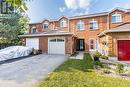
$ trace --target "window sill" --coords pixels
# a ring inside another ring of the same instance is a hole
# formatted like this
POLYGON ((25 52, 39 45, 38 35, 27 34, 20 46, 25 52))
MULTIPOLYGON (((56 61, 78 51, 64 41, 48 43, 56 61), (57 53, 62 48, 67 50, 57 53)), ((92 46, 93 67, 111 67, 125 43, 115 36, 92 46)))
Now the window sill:
POLYGON ((95 31, 100 29, 88 29, 91 31, 95 31))
POLYGON ((77 30, 77 32, 81 32, 86 30, 85 29, 83 30, 77 30))
POLYGON ((124 22, 110 22, 113 24, 117 24, 122 23, 124 22))

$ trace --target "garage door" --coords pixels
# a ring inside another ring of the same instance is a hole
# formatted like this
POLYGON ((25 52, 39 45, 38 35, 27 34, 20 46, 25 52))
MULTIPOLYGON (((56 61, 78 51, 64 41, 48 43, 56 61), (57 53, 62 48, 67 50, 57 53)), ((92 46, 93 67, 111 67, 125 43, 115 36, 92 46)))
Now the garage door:
POLYGON ((118 60, 123 61, 130 61, 130 40, 119 40, 118 43, 118 60))
POLYGON ((26 46, 29 47, 36 49, 39 49, 39 38, 27 38, 26 41, 26 46))
POLYGON ((48 43, 48 53, 51 54, 65 54, 65 39, 63 38, 49 38, 48 43))

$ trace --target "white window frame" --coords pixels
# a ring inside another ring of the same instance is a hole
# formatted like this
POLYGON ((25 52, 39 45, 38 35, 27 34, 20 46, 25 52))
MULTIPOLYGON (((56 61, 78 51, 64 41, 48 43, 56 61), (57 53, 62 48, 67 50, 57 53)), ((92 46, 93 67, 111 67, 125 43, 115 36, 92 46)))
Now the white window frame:
POLYGON ((60 22, 60 27, 65 28, 63 27, 67 27, 67 20, 65 19, 61 19, 60 22))
POLYGON ((43 29, 48 29, 49 27, 49 22, 47 21, 46 20, 43 24, 43 29), (48 25, 48 28, 44 28, 45 25, 48 25))
POLYGON ((80 20, 77 24, 76 26, 77 30, 81 31, 82 30, 84 30, 84 22, 80 20), (79 28, 80 25, 80 29, 79 28))
POLYGON ((32 27, 31 29, 31 33, 36 33, 37 32, 37 28, 36 27, 32 27), (36 29, 36 32, 33 32, 33 29, 36 29))
POLYGON ((90 40, 89 38, 89 51, 96 51, 97 49, 97 40, 92 38, 90 40), (93 47, 94 45, 94 49, 91 49, 91 42, 90 41, 93 40, 94 42, 93 47))
POLYGON ((113 14, 112 17, 111 21, 112 19, 112 23, 117 23, 122 22, 122 15, 120 14, 113 14), (113 21, 113 17, 116 17, 115 21, 113 21))
POLYGON ((90 21, 89 24, 89 30, 95 30, 98 29, 98 21, 92 20, 94 21, 90 21), (93 23, 93 28, 91 29, 91 23, 93 23), (94 23, 96 23, 96 26, 94 26, 94 23))

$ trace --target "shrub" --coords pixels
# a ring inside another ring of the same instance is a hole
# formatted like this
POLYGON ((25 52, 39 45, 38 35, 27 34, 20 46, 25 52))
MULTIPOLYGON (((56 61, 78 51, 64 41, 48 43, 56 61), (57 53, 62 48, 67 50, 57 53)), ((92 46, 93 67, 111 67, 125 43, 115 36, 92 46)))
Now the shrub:
POLYGON ((110 72, 110 70, 106 68, 105 68, 101 70, 103 71, 103 73, 109 74, 110 72))
POLYGON ((94 61, 95 68, 98 68, 98 66, 102 68, 103 68, 103 63, 99 61, 94 61))
POLYGON ((104 55, 103 54, 100 58, 108 60, 108 57, 104 55))
POLYGON ((102 63, 102 68, 109 68, 107 63, 102 63))
POLYGON ((118 72, 119 74, 124 72, 124 65, 122 64, 117 64, 116 70, 117 74, 118 72))
POLYGON ((101 53, 97 52, 94 54, 93 55, 95 61, 99 61, 99 59, 101 55, 101 53))
POLYGON ((129 77, 130 75, 130 71, 129 69, 127 73, 128 75, 129 77))

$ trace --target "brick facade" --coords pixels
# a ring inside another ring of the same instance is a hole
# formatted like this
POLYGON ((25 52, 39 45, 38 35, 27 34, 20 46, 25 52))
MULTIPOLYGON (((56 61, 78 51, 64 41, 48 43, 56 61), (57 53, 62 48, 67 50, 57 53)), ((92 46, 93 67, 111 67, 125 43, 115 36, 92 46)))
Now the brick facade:
MULTIPOLYGON (((54 30, 59 30, 67 32, 71 32, 75 35, 76 39, 84 39, 85 43, 85 51, 89 51, 90 46, 89 41, 91 39, 95 39, 100 42, 99 43, 100 46, 103 50, 104 46, 102 44, 103 41, 106 40, 107 44, 105 52, 107 52, 106 54, 113 56, 117 56, 117 46, 114 44, 117 43, 113 41, 116 41, 112 38, 120 39, 119 38, 115 36, 124 36, 125 34, 126 33, 119 35, 121 34, 111 34, 105 35, 101 37, 98 37, 98 34, 108 29, 111 29, 116 27, 124 23, 129 22, 130 22, 130 12, 125 12, 124 10, 118 9, 114 9, 113 11, 105 13, 95 14, 89 15, 85 17, 86 16, 72 17, 69 18, 65 17, 61 17, 57 20, 44 20, 44 21, 40 23, 36 23, 30 24, 29 34, 30 32, 31 34, 31 30, 34 26, 36 27, 38 32, 43 32, 46 30, 43 27, 43 23, 46 21, 50 22, 49 23, 49 29, 54 30), (116 23, 112 23, 112 15, 115 14, 121 14, 122 16, 122 22, 116 23), (98 29, 92 30, 89 29, 90 25, 89 22, 93 20, 98 22, 98 29), (77 24, 80 20, 84 22, 84 30, 77 30, 77 24), (63 28, 60 27, 60 22, 63 18, 64 19, 67 21, 67 26, 63 28), (101 14, 103 15, 100 15, 101 14)), ((75 50, 76 42, 74 37, 70 36, 64 36, 66 40, 65 46, 66 54, 72 54, 75 50)), ((40 48, 42 49, 46 49, 43 51, 47 53, 47 51, 48 51, 46 47, 48 47, 48 37, 40 37, 40 48), (44 44, 44 45, 42 44, 43 42, 44 44)))

